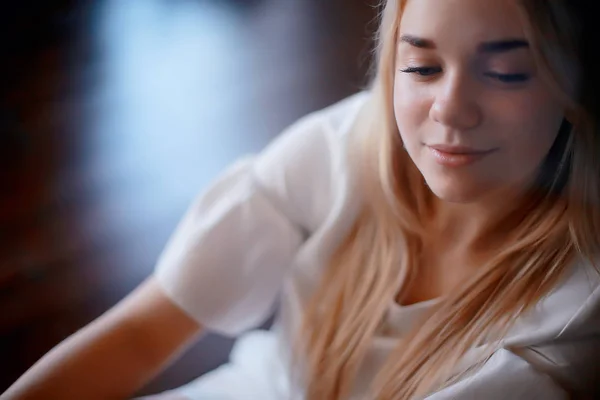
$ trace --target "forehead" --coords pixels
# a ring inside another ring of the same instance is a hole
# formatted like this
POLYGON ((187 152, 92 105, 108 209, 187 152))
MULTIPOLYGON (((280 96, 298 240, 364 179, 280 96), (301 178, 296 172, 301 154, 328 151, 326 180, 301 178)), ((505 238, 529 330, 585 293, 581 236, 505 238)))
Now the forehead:
POLYGON ((412 35, 433 40, 439 47, 474 45, 483 41, 489 41, 508 38, 521 38, 525 36, 519 7, 516 0, 408 0, 400 22, 399 33, 412 35))

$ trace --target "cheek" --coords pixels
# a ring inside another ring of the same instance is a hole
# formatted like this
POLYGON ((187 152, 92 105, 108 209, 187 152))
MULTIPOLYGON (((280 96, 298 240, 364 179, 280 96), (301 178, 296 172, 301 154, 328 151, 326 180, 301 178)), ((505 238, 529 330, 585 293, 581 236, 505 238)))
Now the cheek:
POLYGON ((394 84, 394 100, 393 98, 395 120, 400 134, 405 146, 410 147, 412 143, 420 142, 420 133, 423 129, 429 118, 429 111, 431 107, 432 101, 431 93, 423 87, 417 87, 409 84, 406 79, 396 77, 394 84))
POLYGON ((501 145, 505 150, 506 156, 504 160, 505 167, 512 172, 514 178, 527 174, 533 173, 543 161, 555 140, 562 121, 562 115, 560 106, 543 101, 549 97, 540 95, 532 96, 515 97, 493 109, 497 110, 495 118, 498 124, 501 145))

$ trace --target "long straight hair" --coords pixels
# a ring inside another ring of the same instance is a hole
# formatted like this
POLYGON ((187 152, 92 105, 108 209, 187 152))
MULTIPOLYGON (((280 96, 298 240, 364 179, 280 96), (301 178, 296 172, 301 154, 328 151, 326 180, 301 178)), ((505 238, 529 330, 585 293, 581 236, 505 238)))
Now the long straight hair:
MULTIPOLYGON (((409 399, 422 397, 450 384, 471 371, 456 372, 457 365, 466 352, 476 346, 484 347, 478 366, 484 363, 517 318, 548 294, 575 260, 591 260, 598 254, 600 239, 600 215, 597 203, 600 199, 600 135, 595 118, 599 115, 595 94, 600 88, 594 75, 598 69, 597 62, 585 57, 594 53, 590 31, 596 22, 585 20, 592 14, 588 2, 581 0, 521 0, 520 8, 539 71, 565 103, 566 116, 556 140, 545 161, 538 183, 523 203, 498 229, 507 229, 505 244, 460 289, 446 297, 415 330, 399 343, 373 381, 371 397, 381 399, 409 399), (586 80, 586 87, 577 84, 586 80)), ((389 0, 383 3, 377 41, 376 67, 369 100, 357 123, 360 129, 368 129, 367 141, 360 144, 366 167, 361 178, 367 200, 350 233, 333 255, 305 311, 296 349, 301 356, 307 400, 344 399, 351 393, 358 370, 390 304, 407 290, 418 266, 425 231, 420 218, 427 210, 432 194, 426 186, 420 173, 404 150, 393 114, 393 86, 398 28, 406 0, 389 0)))

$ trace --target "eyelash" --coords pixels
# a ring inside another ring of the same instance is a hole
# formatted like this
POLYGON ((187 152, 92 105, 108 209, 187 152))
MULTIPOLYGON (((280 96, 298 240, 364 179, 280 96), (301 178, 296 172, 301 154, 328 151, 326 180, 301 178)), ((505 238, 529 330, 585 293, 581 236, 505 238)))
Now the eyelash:
POLYGON ((435 67, 408 67, 408 68, 401 70, 401 72, 408 73, 417 74, 421 76, 429 76, 433 74, 430 74, 424 73, 428 71, 431 72, 431 70, 437 70, 433 73, 437 72, 441 72, 441 68, 435 67))
MULTIPOLYGON (((515 83, 521 83, 525 82, 529 79, 529 75, 525 74, 503 74, 492 72, 488 72, 484 74, 485 76, 496 80, 502 83, 508 84, 515 83)), ((422 77, 428 77, 436 73, 441 72, 441 68, 437 67, 409 67, 401 70, 401 72, 407 73, 416 74, 422 77)))
POLYGON ((508 83, 506 84, 515 83, 521 83, 525 82, 529 79, 529 75, 525 74, 502 74, 491 72, 487 72, 489 73, 485 73, 485 76, 495 79, 503 83, 508 83))

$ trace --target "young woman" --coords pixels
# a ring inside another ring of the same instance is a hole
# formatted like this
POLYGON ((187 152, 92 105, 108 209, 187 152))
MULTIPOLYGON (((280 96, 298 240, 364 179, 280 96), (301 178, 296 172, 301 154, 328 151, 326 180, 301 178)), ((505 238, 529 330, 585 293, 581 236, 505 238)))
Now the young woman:
POLYGON ((594 263, 600 249, 600 154, 598 62, 593 57, 598 36, 591 0, 388 0, 382 12, 376 73, 370 89, 310 115, 293 125, 259 156, 235 164, 193 204, 165 250, 152 277, 114 309, 52 350, 5 394, 6 399, 61 398, 100 399, 129 397, 206 329, 240 338, 228 364, 158 398, 201 399, 537 399, 596 398, 600 384, 594 382, 600 350, 600 280, 594 263), (279 317, 271 332, 249 331, 265 319, 277 303, 279 317))

